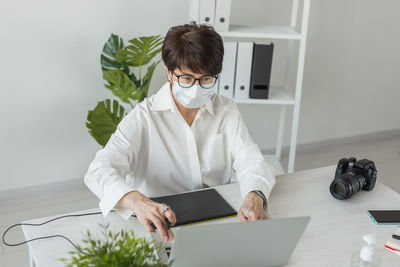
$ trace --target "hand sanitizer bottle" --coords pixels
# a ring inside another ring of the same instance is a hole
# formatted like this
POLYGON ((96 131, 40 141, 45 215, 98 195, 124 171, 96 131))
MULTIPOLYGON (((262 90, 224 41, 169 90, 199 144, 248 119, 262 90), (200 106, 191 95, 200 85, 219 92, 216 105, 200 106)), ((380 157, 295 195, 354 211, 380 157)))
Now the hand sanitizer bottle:
POLYGON ((355 252, 352 257, 351 266, 352 267, 377 267, 381 263, 380 259, 376 253, 374 253, 373 245, 376 241, 376 238, 374 234, 363 235, 363 240, 367 243, 362 247, 360 252, 355 252))

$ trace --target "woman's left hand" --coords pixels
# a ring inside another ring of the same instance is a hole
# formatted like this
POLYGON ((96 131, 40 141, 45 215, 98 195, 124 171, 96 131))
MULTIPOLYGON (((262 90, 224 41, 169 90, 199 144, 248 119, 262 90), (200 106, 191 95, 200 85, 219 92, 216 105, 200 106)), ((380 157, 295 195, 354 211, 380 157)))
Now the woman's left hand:
POLYGON ((264 219, 268 219, 268 217, 265 213, 263 207, 263 200, 257 193, 253 192, 249 192, 246 196, 240 209, 238 213, 238 217, 240 221, 244 222, 249 220, 251 221, 264 219))

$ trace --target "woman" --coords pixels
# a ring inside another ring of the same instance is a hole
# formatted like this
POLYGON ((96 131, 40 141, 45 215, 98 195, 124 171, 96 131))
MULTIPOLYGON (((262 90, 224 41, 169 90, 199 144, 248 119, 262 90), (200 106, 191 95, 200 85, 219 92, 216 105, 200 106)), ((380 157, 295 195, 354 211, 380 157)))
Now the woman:
POLYGON ((234 101, 226 97, 215 94, 218 75, 221 71, 224 51, 222 38, 212 27, 204 25, 187 24, 170 28, 165 37, 162 48, 162 55, 168 80, 157 93, 145 99, 124 117, 104 148, 98 151, 90 165, 84 179, 87 186, 100 200, 99 205, 104 217, 114 208, 118 214, 127 220, 133 212, 149 232, 156 232, 151 223, 157 227, 161 236, 166 241, 174 239, 173 231, 166 229, 166 217, 173 226, 176 222, 175 213, 164 204, 156 203, 148 198, 228 183, 237 178, 243 203, 238 214, 240 221, 266 219, 267 200, 275 182, 274 169, 265 162, 258 145, 253 142, 234 101))

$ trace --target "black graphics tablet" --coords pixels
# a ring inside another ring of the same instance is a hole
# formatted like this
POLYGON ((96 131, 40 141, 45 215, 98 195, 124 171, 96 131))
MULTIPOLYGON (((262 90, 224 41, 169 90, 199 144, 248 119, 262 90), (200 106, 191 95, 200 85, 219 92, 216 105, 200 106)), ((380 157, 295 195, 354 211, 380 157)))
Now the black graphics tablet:
POLYGON ((215 219, 237 215, 237 213, 230 205, 215 189, 211 188, 212 189, 207 189, 176 194, 167 196, 151 198, 154 201, 167 204, 175 213, 177 221, 174 226, 178 226, 215 219))

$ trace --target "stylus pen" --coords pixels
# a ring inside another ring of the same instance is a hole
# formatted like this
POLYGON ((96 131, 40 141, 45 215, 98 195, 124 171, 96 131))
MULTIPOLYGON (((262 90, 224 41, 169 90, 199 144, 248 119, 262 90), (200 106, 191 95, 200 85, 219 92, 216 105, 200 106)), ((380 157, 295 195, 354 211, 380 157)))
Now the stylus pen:
MULTIPOLYGON (((170 223, 168 219, 166 219, 166 228, 169 229, 170 229, 170 223)), ((153 223, 149 224, 155 229, 157 229, 157 228, 153 223)))
MULTIPOLYGON (((170 229, 170 224, 169 220, 165 217, 166 221, 166 228, 169 229, 170 229)), ((152 223, 149 225, 151 226, 155 229, 157 229, 157 227, 152 223)), ((134 214, 131 215, 131 216, 136 218, 137 216, 134 214)))
POLYGON ((395 239, 400 240, 400 236, 398 235, 393 234, 392 237, 395 239))

